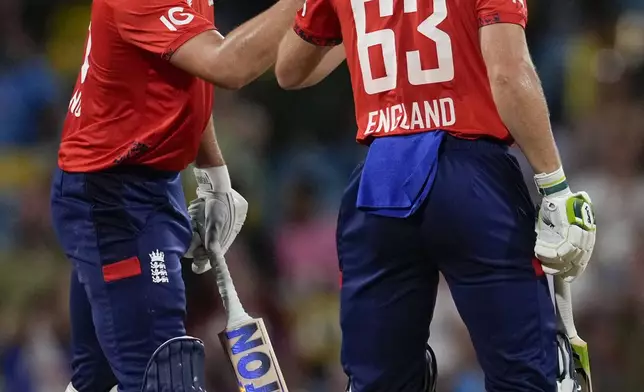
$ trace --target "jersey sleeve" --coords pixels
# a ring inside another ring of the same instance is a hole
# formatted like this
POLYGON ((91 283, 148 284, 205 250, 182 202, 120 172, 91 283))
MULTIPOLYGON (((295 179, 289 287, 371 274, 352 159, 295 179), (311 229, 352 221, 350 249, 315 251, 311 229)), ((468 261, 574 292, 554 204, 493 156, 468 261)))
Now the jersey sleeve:
POLYGON ((302 9, 297 13, 294 26, 294 31, 304 40, 312 44, 320 46, 334 46, 342 43, 342 37, 341 28, 337 14, 330 0, 306 0, 302 9))
POLYGON ((184 1, 178 0, 120 0, 115 2, 113 9, 115 22, 121 36, 125 41, 145 50, 169 59, 178 48, 190 39, 203 32, 215 29, 214 24, 202 16, 184 1))
POLYGON ((477 4, 477 14, 480 27, 487 25, 499 23, 508 23, 521 25, 525 29, 528 19, 527 0, 476 0, 477 4))

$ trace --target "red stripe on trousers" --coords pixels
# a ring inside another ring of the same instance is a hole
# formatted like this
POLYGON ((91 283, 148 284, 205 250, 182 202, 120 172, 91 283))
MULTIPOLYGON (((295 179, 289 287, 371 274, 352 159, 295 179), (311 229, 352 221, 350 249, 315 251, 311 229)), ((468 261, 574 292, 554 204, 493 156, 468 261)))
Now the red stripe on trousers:
POLYGON ((119 280, 139 275, 142 273, 139 258, 135 256, 130 258, 111 264, 103 266, 102 269, 105 282, 110 282, 119 280))
POLYGON ((544 272, 540 261, 535 257, 532 259, 532 263, 536 276, 540 277, 544 275, 544 272))

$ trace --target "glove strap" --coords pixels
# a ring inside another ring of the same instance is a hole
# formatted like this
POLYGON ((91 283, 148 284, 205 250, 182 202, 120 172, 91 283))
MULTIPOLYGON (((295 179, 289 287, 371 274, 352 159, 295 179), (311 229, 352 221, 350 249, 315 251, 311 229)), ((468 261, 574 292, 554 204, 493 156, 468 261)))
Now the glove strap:
POLYGON ((570 193, 570 190, 562 167, 551 173, 541 173, 534 176, 535 185, 542 196, 555 196, 570 193))
POLYGON ((198 186, 197 192, 230 192, 232 188, 230 177, 228 172, 227 165, 204 168, 194 168, 194 173, 198 186))

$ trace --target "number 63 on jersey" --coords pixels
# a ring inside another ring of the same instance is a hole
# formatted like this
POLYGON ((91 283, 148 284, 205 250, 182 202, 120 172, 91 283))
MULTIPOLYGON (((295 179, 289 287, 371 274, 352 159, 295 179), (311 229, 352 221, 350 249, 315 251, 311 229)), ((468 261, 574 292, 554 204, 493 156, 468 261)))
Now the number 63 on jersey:
MULTIPOLYGON (((395 89, 397 86, 402 66, 406 68, 407 82, 412 85, 421 85, 448 82, 454 78, 454 65, 452 43, 449 35, 437 26, 448 17, 447 0, 429 0, 433 5, 431 14, 422 20, 416 16, 417 26, 394 29, 391 23, 407 23, 409 19, 402 19, 397 15, 394 20, 394 0, 350 0, 355 23, 357 51, 365 90, 367 94, 376 94, 395 89), (380 48, 382 59, 381 76, 374 76, 372 60, 376 46, 380 48), (435 53, 421 53, 420 49, 414 45, 424 39, 434 41, 435 53), (430 56, 436 57, 437 67, 424 67, 421 59, 430 56), (377 4, 379 18, 367 17, 367 12, 376 12, 370 4, 377 4), (366 22, 376 20, 385 26, 377 30, 366 22), (396 47, 401 43, 410 44, 404 49, 396 47), (399 64, 399 58, 404 60, 404 64, 399 64), (421 37, 413 36, 418 33, 421 37)), ((426 2, 421 0, 403 0, 403 15, 419 13, 418 7, 426 2)))
MULTIPOLYGON (((309 0, 296 18, 295 32, 304 40, 314 45, 334 45, 343 41, 352 83, 358 132, 357 141, 368 145, 374 137, 396 134, 404 135, 441 129, 454 134, 493 134, 499 139, 510 139, 509 134, 496 109, 481 48, 480 33, 486 26, 499 23, 512 24, 522 29, 527 25, 527 8, 524 0, 309 0)), ((515 34, 523 34, 518 28, 515 34)))

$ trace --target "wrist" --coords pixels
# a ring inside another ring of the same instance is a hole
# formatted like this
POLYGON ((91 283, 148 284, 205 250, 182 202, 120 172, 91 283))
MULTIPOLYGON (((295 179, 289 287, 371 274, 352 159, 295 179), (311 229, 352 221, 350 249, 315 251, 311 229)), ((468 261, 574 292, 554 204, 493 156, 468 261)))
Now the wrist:
POLYGON ((567 181, 565 174, 562 167, 560 167, 552 173, 540 173, 535 175, 534 178, 535 184, 540 194, 545 197, 555 197, 571 193, 567 181))
POLYGON ((216 166, 204 168, 194 168, 194 173, 198 186, 197 192, 228 192, 232 190, 231 182, 228 170, 226 165, 216 166))

